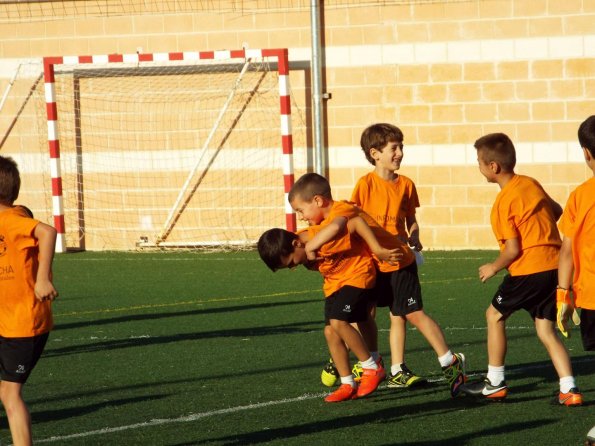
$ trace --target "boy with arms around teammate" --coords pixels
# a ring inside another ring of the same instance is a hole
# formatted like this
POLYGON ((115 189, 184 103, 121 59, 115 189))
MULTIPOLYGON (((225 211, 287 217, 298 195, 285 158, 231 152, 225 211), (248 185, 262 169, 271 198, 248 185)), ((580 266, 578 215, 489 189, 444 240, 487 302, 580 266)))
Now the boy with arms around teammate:
MULTIPOLYGON (((366 158, 374 167, 374 170, 359 179, 352 193, 351 201, 374 219, 383 228, 395 237, 419 251, 423 248, 419 238, 419 227, 415 214, 419 201, 414 183, 409 178, 395 173, 400 167, 403 156, 403 134, 398 127, 385 123, 377 123, 366 128, 360 137, 360 144, 366 158)), ((410 322, 421 332, 435 352, 448 381, 452 396, 457 396, 460 386, 464 381, 464 355, 460 353, 453 354, 447 344, 442 331, 438 324, 424 311, 416 261, 394 265, 379 265, 375 295, 378 305, 390 307, 390 326, 389 341, 391 353, 391 372, 388 382, 388 387, 410 387, 425 381, 409 370, 405 363, 406 323, 410 322)))
POLYGON ((18 196, 20 187, 20 177, 16 163, 12 159, 0 156, 0 284, 0 397, 6 412, 14 445, 32 445, 30 416, 26 405, 22 398, 22 388, 41 355, 53 324, 51 309, 51 302, 59 295, 51 282, 51 266, 55 248, 56 230, 50 226, 30 218, 22 207, 12 205, 18 196))
POLYGON ((513 313, 521 309, 528 311, 534 321, 537 335, 549 354, 560 381, 559 405, 574 406, 582 404, 582 396, 576 386, 568 353, 555 331, 554 324, 556 318, 555 295, 556 291, 558 259, 561 242, 555 222, 562 212, 561 207, 548 195, 537 181, 529 177, 515 174, 516 154, 512 141, 504 133, 493 133, 479 138, 474 145, 477 150, 479 169, 488 182, 497 183, 501 189, 495 200, 491 213, 491 224, 500 248, 500 255, 492 262, 479 267, 479 278, 484 283, 505 267, 508 271, 486 312, 487 328, 488 372, 483 382, 467 384, 462 388, 466 393, 494 400, 503 400, 509 391, 505 381, 505 357, 507 349, 506 320, 513 313))
POLYGON ((365 396, 376 389, 385 376, 384 368, 373 359, 361 334, 350 324, 365 322, 367 318, 367 304, 369 293, 375 282, 375 267, 364 240, 360 237, 365 237, 376 252, 384 258, 395 260, 401 255, 396 251, 383 250, 374 237, 370 238, 370 228, 351 206, 343 202, 335 207, 327 180, 316 174, 306 174, 296 182, 289 195, 289 201, 298 215, 310 225, 307 229, 296 234, 280 229, 272 229, 263 233, 258 242, 258 251, 264 262, 274 271, 281 268, 290 268, 303 264, 313 269, 318 269, 324 278, 323 290, 325 297, 325 325, 324 332, 329 350, 340 376, 341 386, 324 399, 328 402, 337 402, 365 396), (358 387, 351 373, 347 345, 361 363, 364 371, 358 387), (320 244, 317 234, 328 230, 329 224, 333 232, 338 231, 336 236, 330 243, 320 244), (317 250, 319 257, 313 262, 308 260, 307 253, 317 250))

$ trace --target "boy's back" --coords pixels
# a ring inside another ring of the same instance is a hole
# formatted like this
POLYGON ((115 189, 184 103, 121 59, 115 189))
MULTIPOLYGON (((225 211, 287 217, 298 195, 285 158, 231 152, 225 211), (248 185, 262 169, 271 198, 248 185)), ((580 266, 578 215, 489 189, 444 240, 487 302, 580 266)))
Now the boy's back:
POLYGON ((13 338, 34 336, 49 332, 52 327, 51 302, 48 300, 41 302, 35 297, 34 288, 36 279, 35 275, 37 270, 37 242, 32 233, 39 222, 31 218, 25 217, 22 210, 17 207, 0 210, 0 283, 0 336, 13 338))
POLYGON ((510 181, 503 187, 496 198, 491 211, 491 222, 493 231, 502 251, 506 240, 516 238, 519 242, 521 253, 508 267, 509 273, 514 276, 532 274, 557 268, 558 256, 561 241, 552 208, 549 203, 549 198, 539 183, 532 178, 522 175, 514 175, 510 181))

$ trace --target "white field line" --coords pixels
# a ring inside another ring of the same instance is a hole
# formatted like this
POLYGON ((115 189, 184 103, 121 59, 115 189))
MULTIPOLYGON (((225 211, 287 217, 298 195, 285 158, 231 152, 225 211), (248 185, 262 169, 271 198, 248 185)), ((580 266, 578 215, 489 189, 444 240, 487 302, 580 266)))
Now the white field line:
MULTIPOLYGON (((90 431, 82 432, 36 440, 34 444, 48 443, 52 443, 77 438, 82 438, 124 431, 164 425, 176 423, 183 423, 192 422, 209 417, 246 411, 284 404, 289 404, 318 398, 322 398, 328 394, 328 392, 321 393, 308 393, 297 397, 233 407, 182 416, 176 418, 154 419, 144 422, 114 427, 108 427, 90 431)), ((543 368, 543 365, 533 365, 514 370, 515 374, 519 372, 524 371, 543 368)), ((594 362, 595 358, 588 357, 580 360, 574 360, 573 363, 594 362)), ((444 377, 427 379, 430 383, 436 383, 444 381, 444 377)), ((480 374, 469 374, 471 378, 480 374)))

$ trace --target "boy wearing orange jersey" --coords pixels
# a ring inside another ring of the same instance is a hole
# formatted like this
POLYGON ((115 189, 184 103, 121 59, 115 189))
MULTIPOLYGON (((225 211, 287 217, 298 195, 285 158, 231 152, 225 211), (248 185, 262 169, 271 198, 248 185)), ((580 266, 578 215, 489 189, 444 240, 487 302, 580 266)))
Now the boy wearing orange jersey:
MULTIPOLYGON (((395 239, 407 244, 417 251, 421 251, 423 247, 419 238, 419 227, 416 217, 416 209, 420 205, 414 182, 405 176, 397 174, 403 157, 403 134, 399 128, 391 124, 379 123, 367 127, 360 137, 360 144, 366 158, 374 167, 374 170, 359 179, 352 193, 351 200, 371 217, 395 239)), ((464 355, 460 353, 452 353, 439 326, 424 310, 416 262, 412 259, 397 265, 379 265, 374 296, 377 306, 388 306, 390 310, 390 326, 389 341, 391 353, 391 374, 388 380, 388 387, 411 387, 422 384, 426 381, 415 374, 406 366, 405 357, 406 322, 410 322, 421 332, 436 353, 447 378, 452 396, 457 396, 460 385, 464 382, 464 355)))
POLYGON ((20 188, 20 175, 16 164, 12 159, 0 156, 0 284, 0 394, 0 398, 5 408, 14 445, 32 445, 30 415, 22 396, 22 388, 36 364, 43 350, 53 325, 51 303, 58 294, 51 281, 51 266, 55 249, 56 233, 55 229, 30 217, 22 207, 12 205, 18 196, 20 188))
POLYGON ((488 182, 497 183, 501 189, 495 200, 491 213, 491 224, 500 248, 500 255, 492 262, 479 267, 479 279, 485 282, 506 267, 508 274, 504 278, 486 312, 487 325, 488 373, 483 381, 464 385, 462 390, 469 394, 493 400, 503 400, 509 391, 505 381, 505 357, 507 349, 506 320, 513 313, 521 309, 527 310, 534 321, 537 336, 546 348, 559 377, 560 390, 558 400, 560 405, 573 406, 582 405, 582 396, 576 386, 568 353, 555 331, 556 309, 556 294, 558 258, 561 242, 555 220, 563 213, 561 207, 548 195, 537 181, 529 177, 515 174, 516 154, 512 141, 504 133, 494 133, 482 137, 475 142, 478 156, 479 169, 488 182))

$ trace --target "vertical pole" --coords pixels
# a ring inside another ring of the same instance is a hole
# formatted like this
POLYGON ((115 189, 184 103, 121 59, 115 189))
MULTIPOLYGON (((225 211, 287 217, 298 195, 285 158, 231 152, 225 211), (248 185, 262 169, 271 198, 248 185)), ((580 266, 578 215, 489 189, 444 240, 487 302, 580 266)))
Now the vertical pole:
POLYGON ((314 143, 315 147, 314 159, 315 165, 315 172, 323 176, 326 176, 326 162, 324 150, 324 119, 322 101, 323 101, 322 82, 322 66, 321 62, 322 58, 321 38, 320 34, 321 30, 320 11, 320 2, 323 0, 311 0, 310 10, 311 14, 312 64, 313 100, 312 104, 313 110, 314 143))
POLYGON ((56 247, 55 252, 66 252, 64 214, 63 203, 62 182, 60 166, 60 149, 57 120, 58 119, 55 93, 54 58, 44 58, 44 82, 47 119, 48 143, 50 158, 51 183, 52 187, 52 210, 54 222, 54 226, 57 231, 56 247))
POLYGON ((279 88, 280 104, 281 126, 283 157, 284 195, 284 200, 286 223, 286 230, 294 232, 297 228, 296 216, 288 201, 288 194, 294 183, 293 152, 292 130, 291 123, 291 106, 289 80, 288 49, 279 50, 278 59, 279 88))

